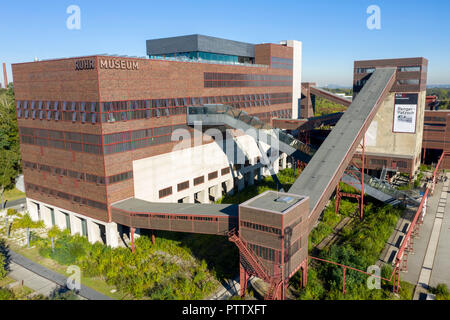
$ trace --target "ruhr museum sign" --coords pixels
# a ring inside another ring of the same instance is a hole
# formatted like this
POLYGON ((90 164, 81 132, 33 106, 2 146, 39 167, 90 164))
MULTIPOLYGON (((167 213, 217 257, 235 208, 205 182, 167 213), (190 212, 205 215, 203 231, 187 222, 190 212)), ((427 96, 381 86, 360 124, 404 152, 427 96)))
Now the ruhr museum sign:
MULTIPOLYGON (((100 69, 105 69, 128 70, 139 70, 139 65, 138 61, 127 60, 111 59, 99 59, 99 65, 100 69)), ((86 70, 91 70, 95 69, 95 59, 85 59, 81 60, 75 60, 75 71, 86 70)))

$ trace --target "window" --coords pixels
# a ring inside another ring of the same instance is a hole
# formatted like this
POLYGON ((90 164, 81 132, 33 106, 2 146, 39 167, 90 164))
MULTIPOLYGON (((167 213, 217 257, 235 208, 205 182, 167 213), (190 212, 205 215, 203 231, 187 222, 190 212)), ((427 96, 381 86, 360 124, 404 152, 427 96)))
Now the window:
POLYGON ((227 168, 223 168, 221 171, 221 174, 222 176, 230 173, 230 169, 229 167, 225 167, 227 168))
POLYGON ((420 72, 420 66, 400 66, 402 67, 398 67, 398 71, 403 72, 420 72))
POLYGON ((217 178, 218 176, 218 171, 214 171, 216 172, 209 173, 208 176, 208 180, 212 180, 217 178))
POLYGON ((172 194, 172 187, 170 187, 159 191, 159 197, 160 199, 168 196, 172 194))
POLYGON ((200 184, 204 183, 204 176, 200 176, 202 177, 198 177, 194 179, 194 186, 196 186, 200 184))
POLYGON ((405 79, 403 80, 397 80, 397 84, 402 85, 419 85, 420 81, 419 79, 405 79))
POLYGON ((186 182, 179 183, 177 186, 177 191, 179 192, 185 190, 189 188, 189 181, 184 181, 186 182))

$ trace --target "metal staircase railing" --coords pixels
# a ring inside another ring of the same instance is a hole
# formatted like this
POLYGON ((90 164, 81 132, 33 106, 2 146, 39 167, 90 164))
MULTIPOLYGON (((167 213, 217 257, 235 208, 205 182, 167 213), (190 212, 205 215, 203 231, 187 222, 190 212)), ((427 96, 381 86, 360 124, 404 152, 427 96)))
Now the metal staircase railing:
POLYGON ((251 268, 255 273, 258 277, 267 282, 271 282, 271 277, 269 272, 259 260, 257 257, 255 257, 242 240, 237 233, 235 229, 234 229, 229 232, 228 237, 229 235, 229 241, 235 243, 243 257, 249 264, 251 268))
POLYGON ((280 285, 282 284, 281 276, 278 273, 271 276, 270 273, 260 261, 247 247, 244 242, 239 236, 236 230, 234 229, 229 232, 229 241, 235 243, 238 248, 242 258, 241 263, 243 263, 243 267, 248 271, 249 269, 258 277, 269 284, 269 288, 264 298, 267 300, 271 300, 275 299, 280 285))

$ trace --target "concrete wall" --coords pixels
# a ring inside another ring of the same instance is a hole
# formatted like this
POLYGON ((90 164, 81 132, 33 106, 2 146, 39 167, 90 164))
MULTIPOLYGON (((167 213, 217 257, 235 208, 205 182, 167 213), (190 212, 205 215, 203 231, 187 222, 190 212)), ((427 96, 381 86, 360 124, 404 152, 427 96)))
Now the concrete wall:
MULTIPOLYGON (((246 135, 235 137, 238 153, 241 161, 236 162, 242 164, 241 169, 222 175, 221 170, 229 167, 235 163, 234 155, 227 156, 219 144, 213 143, 186 149, 133 161, 134 185, 135 197, 141 199, 149 201, 174 202, 180 201, 193 203, 195 198, 202 203, 210 201, 209 196, 217 200, 222 196, 222 183, 226 185, 228 193, 234 186, 234 179, 237 179, 239 189, 245 188, 244 175, 248 174, 247 185, 251 185, 262 174, 267 176, 271 173, 266 169, 261 169, 262 165, 256 162, 256 158, 262 156, 253 138, 246 135), (172 186, 172 195, 160 199, 159 191, 172 186), (189 188, 178 192, 177 185, 189 180, 189 188), (204 175, 204 183, 194 186, 193 179, 204 175), (208 181, 208 173, 218 171, 218 177, 208 181), (251 161, 249 166, 244 167, 245 156, 251 161)), ((279 158, 274 163, 274 171, 279 172, 279 158)), ((268 145, 262 144, 264 152, 270 149, 268 145)), ((285 154, 280 157, 285 168, 285 154)), ((232 145, 228 139, 227 146, 232 145)))
MULTIPOLYGON (((425 103, 426 91, 421 91, 418 96, 418 100, 416 124, 416 133, 393 133, 393 127, 394 111, 395 93, 390 93, 380 108, 366 133, 365 140, 366 153, 375 153, 380 156, 392 156, 409 158, 414 157, 414 172, 418 169, 420 162, 415 160, 420 157, 422 145, 424 120, 425 103)), ((358 152, 361 152, 361 148, 358 148, 358 152)))

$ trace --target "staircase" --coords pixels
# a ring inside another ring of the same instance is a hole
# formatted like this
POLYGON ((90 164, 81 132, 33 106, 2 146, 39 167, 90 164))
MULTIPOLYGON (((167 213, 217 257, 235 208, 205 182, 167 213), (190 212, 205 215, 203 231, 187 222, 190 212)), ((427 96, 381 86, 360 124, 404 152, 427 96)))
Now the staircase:
POLYGON ((235 229, 234 229, 229 232, 229 241, 235 243, 238 248, 241 255, 241 262, 246 271, 257 276, 257 277, 270 284, 269 289, 265 296, 265 300, 271 300, 275 299, 278 289, 282 282, 279 275, 275 276, 270 276, 270 273, 259 260, 247 247, 237 233, 235 229))
POLYGON ((294 156, 305 162, 310 160, 315 150, 306 144, 294 138, 293 136, 273 127, 253 116, 247 114, 246 112, 227 105, 217 104, 207 104, 200 107, 188 107, 187 114, 187 125, 195 125, 195 122, 200 122, 205 126, 227 126, 236 129, 240 129, 253 137, 257 141, 261 141, 275 147, 281 151, 294 156))

